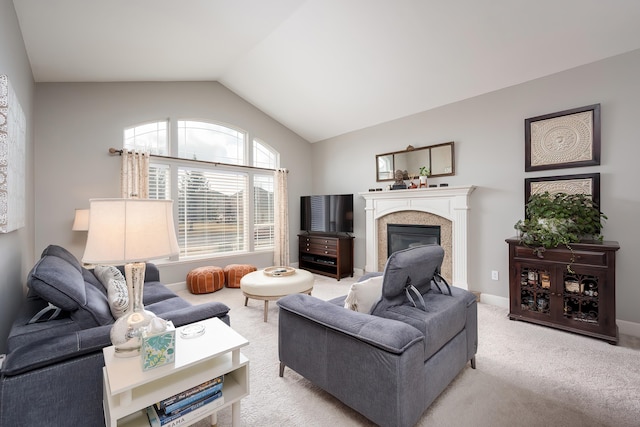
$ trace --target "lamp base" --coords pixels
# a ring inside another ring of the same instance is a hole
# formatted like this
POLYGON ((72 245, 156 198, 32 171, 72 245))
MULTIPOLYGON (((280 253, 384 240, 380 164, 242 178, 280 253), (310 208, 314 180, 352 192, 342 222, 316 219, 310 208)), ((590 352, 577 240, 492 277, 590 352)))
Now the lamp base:
POLYGON ((117 320, 113 326, 110 333, 110 337, 115 349, 115 357, 134 357, 140 355, 142 341, 141 340, 142 333, 148 328, 152 320, 155 316, 152 312, 144 310, 139 311, 135 311, 124 315, 117 320))
POLYGON ((148 328, 153 318, 157 317, 151 311, 144 310, 143 301, 144 276, 146 267, 145 263, 130 263, 125 265, 125 277, 127 285, 129 297, 129 311, 116 320, 112 328, 110 334, 111 341, 115 348, 115 357, 134 357, 140 355, 142 333, 148 328))

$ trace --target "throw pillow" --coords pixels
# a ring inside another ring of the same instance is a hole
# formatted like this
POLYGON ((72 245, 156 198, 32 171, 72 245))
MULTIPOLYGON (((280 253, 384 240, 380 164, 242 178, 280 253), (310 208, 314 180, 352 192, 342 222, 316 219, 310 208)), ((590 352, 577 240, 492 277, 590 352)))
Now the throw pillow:
POLYGON ((99 265, 94 267, 95 276, 99 279, 107 291, 107 296, 110 309, 114 318, 117 319, 127 312, 129 305, 129 299, 128 290, 125 279, 119 269, 113 266, 105 266, 99 265))
POLYGON ((373 306, 381 297, 382 291, 383 276, 376 276, 363 281, 352 284, 349 292, 345 300, 344 307, 351 310, 369 314, 373 306))

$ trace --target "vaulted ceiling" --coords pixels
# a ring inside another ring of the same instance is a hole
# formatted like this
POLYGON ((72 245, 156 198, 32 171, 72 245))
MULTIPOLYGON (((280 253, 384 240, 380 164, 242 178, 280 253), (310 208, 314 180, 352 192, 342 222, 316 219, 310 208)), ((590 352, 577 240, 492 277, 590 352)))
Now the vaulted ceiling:
POLYGON ((193 0, 13 0, 36 82, 186 81, 218 81, 309 141, 314 142, 472 97, 640 48, 640 0, 193 0))

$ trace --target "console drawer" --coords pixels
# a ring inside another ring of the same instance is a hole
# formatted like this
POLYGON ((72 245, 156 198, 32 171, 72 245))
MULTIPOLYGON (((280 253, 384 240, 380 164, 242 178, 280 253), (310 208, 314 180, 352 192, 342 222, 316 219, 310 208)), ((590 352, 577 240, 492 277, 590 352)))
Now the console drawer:
POLYGON ((338 240, 330 238, 310 237, 300 238, 300 244, 310 245, 314 245, 331 247, 336 248, 338 244, 338 240))
POLYGON ((300 251, 302 252, 311 253, 321 255, 326 255, 337 256, 337 248, 334 246, 325 245, 311 244, 300 244, 300 251))
POLYGON ((556 248, 552 250, 545 251, 540 254, 534 253, 534 249, 522 246, 515 246, 515 256, 522 259, 541 260, 563 263, 573 263, 586 264, 598 266, 607 266, 607 254, 603 251, 582 251, 574 249, 573 253, 568 249, 564 249, 556 248))

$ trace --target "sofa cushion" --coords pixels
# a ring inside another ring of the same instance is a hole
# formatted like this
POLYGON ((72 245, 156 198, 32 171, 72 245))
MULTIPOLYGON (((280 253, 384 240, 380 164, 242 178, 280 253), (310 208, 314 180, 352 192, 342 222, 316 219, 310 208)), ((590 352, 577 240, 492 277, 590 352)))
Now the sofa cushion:
POLYGON ((459 288, 452 287, 452 296, 443 294, 436 291, 425 294, 424 298, 427 311, 405 304, 388 308, 379 316, 404 322, 411 325, 423 333, 425 352, 424 356, 426 361, 448 342, 464 329, 466 323, 467 307, 476 300, 473 294, 459 288))
POLYGON ((27 284, 30 290, 44 300, 70 313, 71 318, 78 323, 81 329, 113 323, 114 319, 109 309, 106 296, 96 286, 86 283, 83 274, 83 268, 75 258, 66 251, 60 251, 54 247, 45 250, 43 257, 38 261, 29 274, 27 284))
POLYGON ((363 313, 370 313, 373 306, 381 297, 383 277, 381 276, 376 276, 365 280, 354 283, 351 286, 348 294, 344 302, 344 307, 351 310, 363 313))
POLYGON ((440 245, 425 245, 411 248, 393 253, 387 261, 383 275, 382 297, 371 311, 373 315, 409 323, 424 334, 425 360, 430 357, 447 342, 456 336, 464 327, 466 319, 466 309, 468 302, 468 295, 474 295, 457 288, 452 288, 453 295, 447 295, 440 293, 432 282, 435 273, 439 271, 444 255, 444 251, 440 245), (418 306, 414 307, 405 293, 405 289, 409 284, 413 285, 424 299, 425 307, 416 301, 418 306))
POLYGON ((127 285, 124 277, 118 268, 114 266, 99 265, 94 267, 94 274, 100 281, 106 290, 108 299, 109 307, 113 317, 117 319, 126 313, 129 307, 129 297, 127 285))
POLYGON ((45 248, 41 255, 41 258, 45 256, 54 256, 60 258, 68 263, 80 272, 82 272, 82 266, 75 256, 68 251, 64 248, 57 245, 50 245, 46 248, 45 248))
POLYGON ((84 281, 81 272, 73 267, 73 265, 61 258, 54 256, 43 256, 36 264, 31 271, 28 278, 28 287, 43 299, 69 312, 76 310, 81 306, 86 304, 86 294, 84 281))

